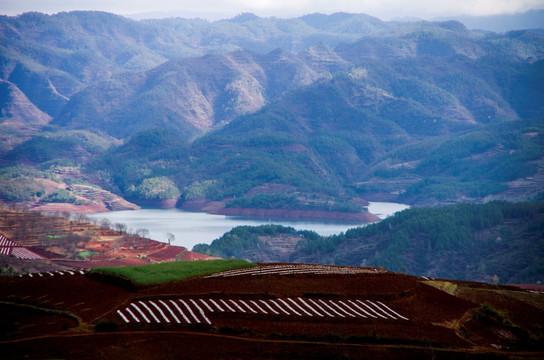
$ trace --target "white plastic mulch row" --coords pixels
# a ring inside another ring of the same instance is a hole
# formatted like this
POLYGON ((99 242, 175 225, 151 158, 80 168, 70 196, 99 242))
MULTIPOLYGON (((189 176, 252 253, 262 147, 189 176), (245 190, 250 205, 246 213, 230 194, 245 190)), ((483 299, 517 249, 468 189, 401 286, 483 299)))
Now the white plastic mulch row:
POLYGON ((10 240, 1 234, 0 235, 0 247, 10 247, 19 246, 18 244, 10 240))
POLYGON ((5 255, 12 255, 16 257, 17 258, 24 260, 32 260, 43 259, 45 258, 40 255, 39 255, 24 247, 16 246, 0 246, 0 254, 5 255))
MULTIPOLYGON (((74 271, 69 270, 65 270, 63 271, 46 272, 42 273, 31 273, 25 274, 31 277, 44 277, 44 275, 46 275, 53 276, 58 275, 62 276, 67 274, 72 276, 78 274, 84 275, 85 274, 85 270, 72 270, 74 271)), ((19 277, 23 277, 25 275, 19 275, 19 277)))
POLYGON ((117 312, 126 323, 134 321, 138 323, 142 322, 151 323, 176 323, 180 324, 184 322, 188 324, 205 322, 211 324, 204 311, 195 301, 191 299, 186 301, 181 298, 177 301, 172 300, 166 301, 161 300, 157 301, 140 301, 131 303, 129 306, 122 310, 117 310, 117 312))
POLYGON ((12 255, 20 259, 27 260, 32 260, 43 259, 45 258, 23 247, 13 247, 12 250, 11 255, 12 255))
POLYGON ((0 254, 5 255, 12 255, 20 259, 27 260, 43 259, 43 257, 39 255, 24 247, 22 247, 18 244, 8 239, 4 235, 0 234, 0 254))
POLYGON ((32 251, 25 247, 21 246, 17 243, 10 240, 4 236, 5 235, 0 234, 0 255, 12 255, 19 259, 26 260, 30 260, 45 259, 44 257, 32 251))
POLYGON ((227 277, 249 275, 255 276, 266 275, 280 275, 303 274, 338 274, 340 275, 378 273, 383 272, 383 270, 368 268, 343 267, 324 265, 312 265, 306 264, 302 265, 292 264, 294 265, 286 264, 284 265, 268 265, 246 268, 229 270, 209 275, 205 277, 207 278, 227 277))
POLYGON ((211 325, 212 323, 208 316, 211 313, 230 313, 276 315, 284 315, 301 317, 332 318, 351 318, 397 320, 410 320, 380 301, 360 300, 331 300, 304 298, 284 298, 251 300, 231 299, 182 299, 165 301, 161 300, 155 301, 149 300, 134 302, 124 309, 116 310, 119 315, 125 323, 135 322, 140 323, 177 323, 196 324, 205 323, 211 325))

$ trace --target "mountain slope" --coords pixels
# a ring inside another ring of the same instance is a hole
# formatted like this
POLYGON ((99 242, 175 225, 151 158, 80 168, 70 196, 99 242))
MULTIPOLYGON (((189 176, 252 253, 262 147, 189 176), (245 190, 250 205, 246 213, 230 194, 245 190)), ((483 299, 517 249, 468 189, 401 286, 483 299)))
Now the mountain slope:
MULTIPOLYGON (((543 159, 541 109, 544 98, 544 90, 537 85, 544 62, 515 62, 486 57, 474 60, 455 55, 451 57, 421 57, 378 62, 371 60, 329 78, 325 77, 309 85, 288 92, 253 114, 238 117, 193 142, 185 160, 171 167, 170 175, 186 199, 195 200, 191 194, 205 182, 207 195, 199 195, 201 200, 222 200, 249 195, 260 186, 285 185, 306 200, 313 195, 345 198, 377 196, 383 192, 393 194, 388 199, 406 201, 410 203, 431 203, 483 198, 506 189, 509 181, 534 175, 543 159), (538 116, 533 120, 524 120, 530 116, 538 116)), ((123 172, 103 163, 93 165, 93 169, 106 169, 114 174, 123 172)), ((116 175, 121 192, 128 183, 116 175)), ((150 164, 150 177, 155 177, 153 171, 164 172, 150 164)), ((154 118, 147 126, 164 126, 154 118)), ((526 196, 533 196, 539 188, 531 188, 526 196)), ((135 187, 144 180, 131 177, 135 187)), ((121 163, 123 158, 118 158, 113 163, 121 163)))
POLYGON ((68 98, 58 93, 58 92, 49 79, 41 75, 30 70, 22 64, 17 64, 9 76, 8 80, 18 86, 39 109, 41 109, 49 115, 55 117, 66 104, 68 100, 68 98))
POLYGON ((485 201, 491 198, 508 198, 515 187, 517 199, 529 199, 542 191, 544 160, 542 117, 544 113, 544 36, 538 31, 519 31, 502 34, 471 32, 458 22, 384 23, 368 17, 343 14, 324 16, 316 14, 292 20, 263 19, 248 15, 213 23, 177 19, 136 22, 101 13, 78 12, 53 16, 34 14, 2 19, 3 33, 12 35, 3 48, 1 74, 25 88, 34 104, 52 113, 60 111, 47 129, 50 133, 75 134, 74 129, 93 133, 115 142, 122 139, 127 147, 96 151, 89 147, 85 151, 55 150, 33 161, 26 161, 41 146, 51 149, 55 137, 38 139, 7 154, 2 165, 14 165, 15 158, 45 169, 60 163, 82 166, 89 180, 136 201, 168 195, 168 203, 184 206, 196 201, 213 202, 231 209, 269 207, 361 211, 366 199, 402 201, 412 204, 440 204, 462 201, 485 201), (285 41, 287 50, 299 47, 301 39, 318 43, 297 53, 279 48, 266 53, 235 51, 168 60, 179 40, 197 53, 240 47, 245 40, 267 46, 285 41), (137 56, 145 50, 161 56, 160 65, 140 71, 116 62, 116 53, 128 48, 137 56), (68 47, 50 34, 66 31, 69 23, 82 48, 68 47), (82 62, 66 67, 65 57, 74 56, 82 62), (161 187, 160 196, 148 189, 153 184, 161 187), (350 40, 332 49, 345 34, 350 40), (30 31, 43 21, 42 31, 30 31), (335 35, 323 42, 321 35, 335 35), (29 46, 23 47, 28 30, 29 46), (95 40, 104 33, 104 43, 95 40), (93 72, 96 65, 103 73, 93 72))
MULTIPOLYGON (((120 139, 146 129, 156 127, 170 128, 189 138, 193 137, 224 123, 228 123, 237 116, 257 111, 274 98, 289 90, 309 84, 320 78, 329 74, 329 67, 339 67, 343 65, 343 61, 330 55, 329 60, 317 61, 318 56, 309 51, 304 59, 283 50, 279 49, 264 55, 244 52, 208 55, 200 58, 172 60, 144 73, 130 73, 117 76, 91 86, 74 96, 61 113, 52 124, 70 128, 96 128, 120 139), (309 60, 307 65, 305 59, 309 60)), ((326 49, 321 48, 321 53, 326 53, 326 49)))
POLYGON ((0 154, 2 154, 35 135, 38 133, 39 129, 51 121, 51 117, 37 108, 24 94, 17 86, 8 81, 0 80, 0 154))
POLYGON ((298 18, 286 19, 249 17, 209 22, 199 19, 174 18, 159 20, 134 21, 117 15, 94 11, 74 11, 48 15, 34 12, 12 17, 0 16, 0 79, 12 81, 43 111, 54 117, 58 112, 58 105, 86 86, 125 71, 143 71, 148 70, 168 60, 202 56, 206 54, 247 49, 264 53, 279 47, 299 52, 321 41, 332 48, 342 41, 355 41, 357 37, 388 27, 388 25, 375 18, 364 15, 347 14, 336 20, 337 26, 330 28, 315 27, 298 18), (31 80, 33 87, 25 86, 31 80))

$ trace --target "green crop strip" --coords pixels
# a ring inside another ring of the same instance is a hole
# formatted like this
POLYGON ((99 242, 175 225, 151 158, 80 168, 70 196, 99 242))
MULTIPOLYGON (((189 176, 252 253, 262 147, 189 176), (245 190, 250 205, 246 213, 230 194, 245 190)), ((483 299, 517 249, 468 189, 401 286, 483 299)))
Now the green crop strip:
POLYGON ((92 271, 95 272, 116 275, 132 280, 135 284, 147 284, 167 282, 197 276, 201 276, 232 269, 256 266, 256 264, 243 260, 206 260, 204 261, 186 261, 156 264, 140 266, 110 267, 97 268, 92 271))

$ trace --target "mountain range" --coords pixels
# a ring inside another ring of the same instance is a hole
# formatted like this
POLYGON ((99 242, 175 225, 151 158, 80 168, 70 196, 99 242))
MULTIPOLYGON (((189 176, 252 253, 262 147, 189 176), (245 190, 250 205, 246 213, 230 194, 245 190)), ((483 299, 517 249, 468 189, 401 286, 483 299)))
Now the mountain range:
POLYGON ((164 204, 205 208, 255 208, 360 212, 368 200, 391 200, 423 205, 495 199, 524 200, 538 197, 544 187, 543 115, 544 111, 544 34, 538 29, 498 33, 468 30, 460 21, 385 22, 363 14, 313 14, 291 19, 261 18, 249 13, 217 22, 177 18, 137 21, 102 12, 74 12, 51 15, 29 13, 14 17, 0 17, 1 165, 0 198, 8 202, 42 203, 49 198, 87 206, 93 200, 73 192, 72 183, 97 185, 139 204, 164 204), (57 187, 46 186, 44 179, 58 183, 57 187))

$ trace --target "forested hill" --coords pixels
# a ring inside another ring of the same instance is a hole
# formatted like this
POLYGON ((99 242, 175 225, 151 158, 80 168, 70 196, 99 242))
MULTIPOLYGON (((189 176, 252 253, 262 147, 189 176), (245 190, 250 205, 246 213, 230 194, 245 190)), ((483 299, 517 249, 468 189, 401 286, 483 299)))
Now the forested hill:
POLYGON ((98 186, 137 203, 188 206, 213 202, 231 209, 272 207, 289 210, 363 212, 367 200, 389 200, 418 205, 433 205, 464 201, 483 202, 495 199, 528 200, 544 190, 544 34, 538 30, 522 30, 503 33, 472 31, 457 21, 385 22, 363 14, 309 15, 292 19, 260 18, 246 14, 229 20, 213 22, 182 19, 136 21, 101 12, 72 12, 53 15, 30 13, 14 17, 0 17, 0 82, 2 116, 0 120, 0 200, 40 206, 51 200, 69 202, 74 210, 79 205, 92 206, 93 199, 72 185, 98 186))
POLYGON ((254 227, 243 226, 235 228, 209 245, 200 244, 194 247, 194 251, 228 258, 233 257, 259 261, 278 261, 383 267, 389 270, 423 276, 488 282, 513 283, 533 283, 544 281, 544 203, 522 203, 493 202, 485 204, 460 204, 436 208, 411 208, 398 213, 378 223, 361 228, 351 229, 339 235, 323 237, 309 231, 298 231, 292 228, 274 225, 254 227))

